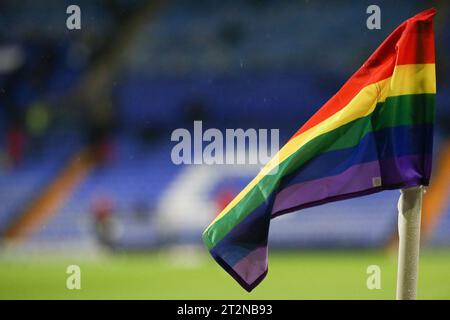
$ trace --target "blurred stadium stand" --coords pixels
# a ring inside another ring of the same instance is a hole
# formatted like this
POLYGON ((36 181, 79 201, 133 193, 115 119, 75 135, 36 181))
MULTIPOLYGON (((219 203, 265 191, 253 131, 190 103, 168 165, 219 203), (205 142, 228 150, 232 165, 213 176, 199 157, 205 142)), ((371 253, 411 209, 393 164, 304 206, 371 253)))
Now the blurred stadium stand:
MULTIPOLYGON (((181 127, 191 129, 195 119, 203 119, 205 128, 280 128, 281 144, 332 95, 400 21, 429 6, 421 1, 394 3, 381 0, 383 30, 369 31, 365 26, 367 3, 319 1, 229 1, 168 1, 137 30, 133 42, 123 49, 120 67, 109 76, 104 109, 97 103, 85 104, 73 98, 71 92, 93 68, 97 58, 114 39, 110 37, 136 8, 145 5, 146 1, 77 1, 82 9, 82 31, 71 32, 65 28, 65 1, 48 1, 45 7, 31 1, 21 2, 6 0, 0 4, 0 221, 0 235, 5 236, 9 227, 55 178, 71 156, 87 146, 98 163, 49 219, 42 222, 25 241, 29 243, 96 243, 98 236, 97 223, 108 216, 106 244, 116 249, 144 249, 168 243, 187 242, 200 243, 201 232, 230 194, 236 194, 253 176, 247 170, 229 175, 214 167, 192 166, 175 166, 170 159, 172 130, 181 127), (8 58, 8 50, 16 50, 15 59, 8 58), (103 202, 103 209, 96 213, 96 202, 103 202), (11 150, 11 143, 18 145, 19 151, 11 150), (17 129, 20 138, 11 139, 17 129), (45 109, 34 108, 43 104, 45 109)), ((396 229, 398 191, 392 191, 304 210, 300 213, 277 218, 270 233, 273 247, 380 247, 389 242, 396 229)), ((436 158, 450 133, 450 64, 443 59, 443 52, 450 50, 450 21, 444 18, 449 12, 448 4, 440 3, 436 30, 438 78, 436 145, 436 158)), ((429 239, 429 245, 450 246, 450 201, 447 205, 429 239)), ((450 189, 440 197, 449 199, 450 189)))
POLYGON ((0 200, 2 204, 0 208, 0 226, 2 233, 12 222, 17 214, 25 209, 28 202, 32 201, 35 196, 40 192, 42 187, 49 183, 64 165, 71 150, 69 146, 74 144, 73 139, 61 137, 52 137, 45 146, 45 150, 41 150, 41 155, 34 155, 28 159, 26 159, 16 167, 12 169, 1 168, 0 177, 0 200))

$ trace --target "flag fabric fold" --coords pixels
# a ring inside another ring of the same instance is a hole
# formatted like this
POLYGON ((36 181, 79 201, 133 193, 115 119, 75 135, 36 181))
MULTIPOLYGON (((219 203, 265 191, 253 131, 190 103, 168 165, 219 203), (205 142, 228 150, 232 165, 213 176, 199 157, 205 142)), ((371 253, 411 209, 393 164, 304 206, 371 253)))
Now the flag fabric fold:
POLYGON ((433 17, 437 11, 431 9, 418 14, 402 23, 379 47, 362 66, 325 105, 320 108, 277 153, 260 172, 229 204, 214 220, 203 233, 203 240, 214 259, 249 292, 262 281, 268 270, 268 237, 270 220, 276 216, 325 203, 386 190, 429 184, 431 169, 435 96, 436 92, 433 17))

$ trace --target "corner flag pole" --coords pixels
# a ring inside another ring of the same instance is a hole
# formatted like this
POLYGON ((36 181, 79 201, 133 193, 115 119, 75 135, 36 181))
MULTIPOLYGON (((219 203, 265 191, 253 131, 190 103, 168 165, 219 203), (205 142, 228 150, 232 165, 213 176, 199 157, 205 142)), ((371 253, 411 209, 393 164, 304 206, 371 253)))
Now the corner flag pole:
POLYGON ((396 296, 397 300, 412 300, 416 299, 416 295, 418 275, 419 252, 420 244, 420 227, 421 221, 422 199, 424 190, 423 186, 419 186, 400 190, 401 193, 398 204, 398 209, 399 213, 398 218, 399 246, 398 261, 397 284, 397 291, 396 296))

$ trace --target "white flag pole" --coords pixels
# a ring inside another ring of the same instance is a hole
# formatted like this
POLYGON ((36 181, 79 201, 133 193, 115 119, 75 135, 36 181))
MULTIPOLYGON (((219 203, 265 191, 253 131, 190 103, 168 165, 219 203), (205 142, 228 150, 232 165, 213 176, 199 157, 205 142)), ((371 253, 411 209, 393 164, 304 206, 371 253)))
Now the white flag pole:
POLYGON ((401 189, 401 193, 398 204, 398 209, 399 213, 398 218, 399 245, 398 260, 397 287, 396 300, 411 300, 416 299, 416 294, 418 275, 419 252, 420 244, 420 230, 423 190, 423 186, 401 189))

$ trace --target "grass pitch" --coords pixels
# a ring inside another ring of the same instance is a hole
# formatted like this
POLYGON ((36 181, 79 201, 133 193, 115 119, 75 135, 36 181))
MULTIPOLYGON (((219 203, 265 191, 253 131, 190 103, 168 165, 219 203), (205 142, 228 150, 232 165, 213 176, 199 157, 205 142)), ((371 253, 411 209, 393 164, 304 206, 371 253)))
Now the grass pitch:
MULTIPOLYGON (((208 256, 202 255, 191 258, 182 257, 177 259, 173 254, 163 253, 144 254, 110 255, 92 259, 42 257, 0 258, 0 299, 395 299, 397 257, 395 253, 372 251, 305 251, 297 251, 288 253, 272 252, 269 261, 269 273, 265 280, 251 293, 246 292, 208 256), (80 265, 81 271, 81 290, 67 290, 66 285, 66 267, 72 264, 80 265), (381 290, 369 290, 366 285, 367 277, 366 269, 370 265, 378 265, 381 269, 381 290)), ((418 299, 450 299, 450 251, 425 251, 421 254, 418 299)))

